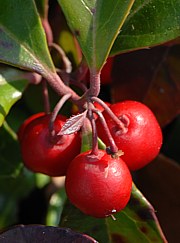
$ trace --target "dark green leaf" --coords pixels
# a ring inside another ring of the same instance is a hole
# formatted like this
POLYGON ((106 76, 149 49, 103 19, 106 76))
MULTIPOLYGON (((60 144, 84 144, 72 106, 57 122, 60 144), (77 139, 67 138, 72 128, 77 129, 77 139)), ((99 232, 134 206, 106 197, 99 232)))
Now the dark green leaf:
POLYGON ((43 75, 45 73, 49 71, 55 72, 54 66, 51 59, 47 46, 45 35, 41 23, 41 21, 37 12, 35 4, 32 0, 7 0, 5 1, 1 1, 1 9, 4 11, 1 11, 0 18, 0 61, 5 63, 29 70, 35 71, 43 75))
POLYGON ((99 0, 89 1, 87 0, 83 1, 77 0, 74 5, 74 0, 58 0, 59 3, 63 10, 69 25, 71 29, 76 36, 81 46, 84 55, 90 68, 102 69, 101 68, 107 57, 119 30, 123 24, 125 20, 134 1, 135 0, 129 0, 125 1, 121 0, 115 0, 107 1, 99 0))
POLYGON ((110 217, 103 219, 96 219, 88 216, 82 213, 68 202, 64 210, 61 222, 61 226, 66 227, 70 227, 75 230, 86 233, 97 239, 100 242, 105 242, 109 243, 114 242, 125 242, 129 243, 136 242, 146 243, 155 242, 162 243, 166 241, 162 232, 161 231, 158 221, 155 215, 154 210, 148 201, 144 197, 138 189, 134 186, 133 186, 131 198, 127 206, 124 210, 119 213, 115 214, 115 220, 110 217))
POLYGON ((1 74, 0 77, 0 126, 1 126, 4 120, 10 109, 14 104, 18 100, 21 98, 23 90, 24 90, 27 84, 27 82, 25 79, 25 77, 24 72, 14 68, 5 68, 3 65, 0 69, 1 74))
POLYGON ((4 123, 4 125, 0 130, 0 142, 1 140, 0 147, 0 178, 16 177, 19 173, 22 168, 22 166, 19 148, 18 143, 13 136, 12 132, 6 123, 4 123))
MULTIPOLYGON (((34 175, 28 171, 24 169, 23 169, 20 174, 16 178, 14 177, 8 177, 4 178, 0 177, 0 227, 1 229, 13 224, 16 223, 18 210, 18 206, 19 200, 28 195, 28 194, 35 184, 35 180, 34 175)), ((14 160, 11 160, 11 164, 12 162, 14 160)), ((7 166, 9 165, 8 163, 7 166)))
POLYGON ((39 13, 42 18, 46 18, 47 14, 48 4, 48 0, 35 0, 36 5, 39 13))
POLYGON ((70 229, 56 227, 40 225, 29 225, 27 226, 22 225, 14 227, 13 227, 4 232, 0 235, 0 238, 3 239, 3 243, 7 243, 11 242, 15 243, 26 242, 32 242, 36 243, 41 242, 59 242, 68 243, 75 242, 92 243, 96 243, 96 240, 86 235, 80 233, 74 232, 70 229))
POLYGON ((125 22, 120 33, 117 38, 111 51, 112 55, 122 52, 133 50, 147 47, 165 42, 180 36, 180 7, 179 0, 166 0, 168 1, 160 0, 150 0, 152 1, 146 0, 144 1, 140 0, 136 0, 132 8, 130 13, 125 22))

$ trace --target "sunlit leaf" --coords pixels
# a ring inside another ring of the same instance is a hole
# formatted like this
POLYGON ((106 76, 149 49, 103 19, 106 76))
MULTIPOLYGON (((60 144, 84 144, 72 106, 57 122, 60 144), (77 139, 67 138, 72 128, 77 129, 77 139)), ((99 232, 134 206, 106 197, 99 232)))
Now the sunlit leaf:
POLYGON ((44 31, 42 27, 40 19, 36 9, 35 3, 30 0, 7 0, 5 1, 1 1, 1 9, 4 11, 1 11, 0 18, 0 62, 6 63, 12 65, 29 70, 35 71, 43 75, 44 74, 49 71, 54 72, 55 70, 48 50, 44 31))
POLYGON ((3 66, 0 69, 1 74, 0 75, 0 126, 1 126, 12 105, 20 99, 25 88, 27 84, 27 80, 25 78, 24 72, 21 71, 17 69, 11 68, 7 68, 3 66))
POLYGON ((85 232, 89 235, 95 238, 100 242, 114 243, 119 242, 125 242, 129 243, 136 242, 146 243, 153 242, 162 243, 166 241, 160 227, 153 208, 137 188, 133 186, 131 198, 126 208, 119 213, 115 214, 115 220, 110 217, 103 219, 97 219, 86 215, 81 212, 71 204, 68 202, 64 210, 60 225, 64 227, 69 227, 73 229, 78 231, 85 232))
POLYGON ((58 0, 59 3, 65 15, 69 25, 72 31, 78 39, 84 55, 90 68, 95 67, 96 69, 100 69, 105 61, 116 37, 127 16, 132 5, 135 0, 129 0, 125 1, 121 0, 113 0, 109 1, 97 0, 92 1, 84 0, 85 1, 78 0, 75 5, 73 0, 58 0))
POLYGON ((136 0, 132 8, 130 13, 125 22, 117 38, 111 51, 112 55, 122 52, 133 50, 147 47, 165 42, 180 36, 180 7, 179 0, 166 0, 168 1, 160 0, 150 0, 152 1, 147 0, 141 1, 143 0, 136 0))
POLYGON ((73 133, 79 131, 83 124, 86 117, 87 111, 84 111, 84 112, 74 116, 70 117, 65 123, 62 127, 60 133, 59 131, 58 135, 68 135, 73 133))

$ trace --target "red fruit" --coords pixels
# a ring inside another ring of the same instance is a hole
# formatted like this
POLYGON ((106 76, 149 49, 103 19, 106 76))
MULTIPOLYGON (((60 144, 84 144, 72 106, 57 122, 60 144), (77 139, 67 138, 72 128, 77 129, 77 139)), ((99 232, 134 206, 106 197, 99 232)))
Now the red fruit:
MULTIPOLYGON (((46 174, 50 176, 61 176, 65 175, 70 162, 80 151, 80 137, 79 133, 75 133, 70 135, 63 135, 57 139, 57 136, 53 137, 53 140, 49 132, 49 127, 50 115, 45 115, 34 120, 27 126, 21 142, 21 148, 22 156, 25 166, 34 172, 38 172, 46 174)), ((58 115, 54 123, 54 128, 56 135, 61 129, 61 128, 65 122, 66 118, 64 116, 58 115)))
POLYGON ((20 129, 19 129, 17 134, 18 136, 19 141, 21 142, 24 132, 26 127, 29 123, 37 118, 45 115, 45 114, 44 112, 40 112, 40 113, 33 114, 33 115, 26 119, 20 127, 20 129))
MULTIPOLYGON (((162 143, 162 134, 161 129, 154 115, 150 109, 142 103, 134 101, 125 101, 114 104, 110 106, 111 109, 114 113, 125 125, 127 129, 126 133, 122 133, 122 131, 114 121, 108 116, 106 112, 102 112, 105 118, 108 126, 118 148, 124 152, 122 158, 128 166, 130 170, 135 170, 139 169, 143 167, 155 158, 158 154, 160 150, 162 143), (123 118, 124 115, 129 119, 129 124, 126 124, 126 122, 123 118)), ((101 125, 98 120, 97 128, 98 126, 98 136, 102 139, 105 144, 108 144, 108 140, 101 125)))
POLYGON ((90 155, 89 151, 78 155, 70 164, 67 172, 65 184, 66 190, 68 197, 72 203, 84 213, 99 218, 108 216, 117 212, 123 209, 127 204, 129 200, 131 192, 132 184, 132 180, 131 175, 128 168, 121 158, 114 159, 103 150, 99 150, 98 155, 90 155))

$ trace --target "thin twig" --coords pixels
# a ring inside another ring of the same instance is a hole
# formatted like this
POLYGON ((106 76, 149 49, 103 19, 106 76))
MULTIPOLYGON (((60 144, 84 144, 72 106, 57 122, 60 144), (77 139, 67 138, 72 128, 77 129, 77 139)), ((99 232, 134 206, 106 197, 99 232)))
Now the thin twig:
POLYGON ((96 109, 92 109, 92 112, 96 113, 99 117, 99 119, 102 125, 107 137, 109 141, 110 151, 111 149, 112 154, 114 154, 118 152, 118 147, 117 147, 113 138, 108 127, 105 119, 102 113, 101 111, 100 113, 100 111, 96 109))
POLYGON ((65 95, 59 100, 59 101, 56 105, 51 115, 49 126, 50 134, 53 135, 55 134, 53 134, 54 132, 54 122, 56 118, 59 111, 67 100, 71 97, 71 94, 69 93, 65 95))
POLYGON ((58 44, 54 43, 50 43, 49 46, 54 48, 60 55, 60 56, 62 59, 64 66, 64 68, 67 73, 71 73, 72 69, 72 65, 65 52, 64 51, 58 44))
MULTIPOLYGON (((99 103, 104 109, 114 122, 118 125, 121 130, 122 133, 126 133, 127 132, 127 128, 123 122, 118 118, 108 106, 108 105, 103 102, 102 100, 97 97, 91 97, 91 101, 99 103)), ((128 119, 127 116, 126 119, 128 119)))
POLYGON ((91 154, 96 155, 98 154, 98 141, 97 132, 95 120, 93 113, 91 109, 89 109, 88 112, 88 116, 91 124, 92 130, 92 147, 91 154))

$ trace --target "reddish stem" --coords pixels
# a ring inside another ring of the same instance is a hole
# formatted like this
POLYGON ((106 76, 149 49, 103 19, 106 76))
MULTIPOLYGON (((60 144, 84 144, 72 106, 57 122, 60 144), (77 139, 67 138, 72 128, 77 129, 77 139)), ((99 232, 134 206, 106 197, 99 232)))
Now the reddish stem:
POLYGON ((105 119, 102 113, 96 109, 93 109, 92 111, 97 114, 105 132, 109 141, 110 149, 113 154, 117 153, 118 151, 118 147, 117 147, 113 138, 108 127, 105 119))
POLYGON ((46 114, 50 113, 50 108, 49 97, 47 83, 45 79, 43 77, 42 82, 42 89, 43 95, 44 109, 46 114))
POLYGON ((52 88, 56 91, 59 96, 63 96, 67 94, 71 94, 71 99, 74 103, 78 103, 78 101, 80 98, 80 96, 74 91, 69 87, 65 85, 61 79, 58 75, 59 74, 50 72, 48 74, 47 70, 43 70, 46 72, 42 73, 45 75, 43 75, 52 88))
POLYGON ((64 65, 64 69, 67 73, 71 73, 72 69, 72 66, 70 61, 66 55, 64 51, 58 44, 54 43, 49 43, 49 46, 54 48, 59 54, 62 59, 64 65))
POLYGON ((71 97, 71 94, 67 94, 63 96, 56 105, 51 115, 49 126, 50 133, 52 136, 52 138, 55 134, 54 127, 54 122, 56 118, 59 111, 67 100, 71 97))
POLYGON ((100 89, 100 70, 98 73, 95 69, 91 69, 90 72, 90 83, 89 96, 92 97, 97 97, 99 95, 100 89))
MULTIPOLYGON (((104 109, 114 122, 118 125, 122 132, 122 133, 126 133, 127 132, 127 128, 123 122, 115 115, 112 111, 102 100, 97 97, 91 97, 91 101, 99 103, 104 109)), ((127 120, 128 120, 127 122, 129 123, 129 120, 127 116, 126 119, 127 120)))
POLYGON ((92 148, 91 155, 98 155, 98 141, 97 132, 96 125, 93 113, 91 109, 89 109, 88 112, 89 119, 91 124, 92 130, 92 148))

